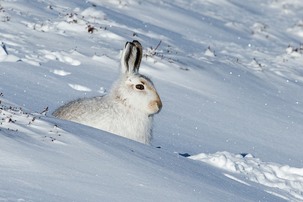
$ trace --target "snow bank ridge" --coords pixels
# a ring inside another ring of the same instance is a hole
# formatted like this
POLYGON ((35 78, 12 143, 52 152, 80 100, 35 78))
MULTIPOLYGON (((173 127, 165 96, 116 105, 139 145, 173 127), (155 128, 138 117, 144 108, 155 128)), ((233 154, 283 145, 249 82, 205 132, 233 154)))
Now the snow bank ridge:
POLYGON ((280 165, 276 163, 266 162, 262 162, 260 159, 256 158, 250 154, 234 154, 227 152, 217 152, 213 154, 207 154, 203 153, 189 157, 194 160, 202 161, 214 166, 234 173, 238 173, 244 175, 248 180, 262 184, 266 186, 280 189, 286 191, 290 196, 289 200, 295 201, 299 200, 303 200, 303 168, 299 168, 291 167, 288 165, 280 165))

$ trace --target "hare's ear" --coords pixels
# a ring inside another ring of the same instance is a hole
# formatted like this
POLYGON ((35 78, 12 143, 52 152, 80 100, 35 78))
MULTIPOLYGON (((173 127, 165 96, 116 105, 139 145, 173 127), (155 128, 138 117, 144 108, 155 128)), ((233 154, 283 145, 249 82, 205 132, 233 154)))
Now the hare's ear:
POLYGON ((135 72, 138 72, 139 71, 140 63, 141 65, 142 55, 143 53, 142 46, 139 41, 135 40, 134 39, 133 43, 136 47, 137 48, 136 59, 134 64, 134 68, 135 72))
POLYGON ((125 47, 122 54, 121 61, 121 67, 122 73, 137 73, 139 70, 140 65, 142 57, 142 47, 140 43, 136 40, 132 41, 134 42, 126 42, 125 47))

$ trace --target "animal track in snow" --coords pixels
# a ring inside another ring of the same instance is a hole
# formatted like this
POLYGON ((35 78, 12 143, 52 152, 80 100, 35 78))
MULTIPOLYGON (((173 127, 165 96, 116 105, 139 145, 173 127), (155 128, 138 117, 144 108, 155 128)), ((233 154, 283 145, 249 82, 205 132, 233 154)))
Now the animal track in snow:
POLYGON ((303 37, 303 20, 300 20, 296 25, 292 27, 287 29, 287 31, 295 34, 300 37, 303 37))
POLYGON ((89 92, 92 90, 90 88, 77 84, 68 84, 70 87, 78 91, 84 91, 89 92))
POLYGON ((51 70, 51 72, 57 75, 62 76, 66 76, 71 74, 72 73, 63 70, 53 69, 55 70, 51 70))
POLYGON ((57 52, 59 51, 54 51, 45 50, 41 50, 41 51, 44 55, 45 58, 51 60, 57 60, 63 63, 75 66, 79 66, 81 63, 81 62, 69 56, 71 54, 63 51, 57 52))

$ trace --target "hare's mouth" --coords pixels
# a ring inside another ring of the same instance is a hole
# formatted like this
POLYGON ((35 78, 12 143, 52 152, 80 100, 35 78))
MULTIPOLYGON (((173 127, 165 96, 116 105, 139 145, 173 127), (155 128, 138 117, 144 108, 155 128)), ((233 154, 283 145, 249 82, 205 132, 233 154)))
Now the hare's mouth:
POLYGON ((161 100, 156 100, 151 102, 150 101, 149 108, 152 113, 150 114, 156 114, 160 112, 162 108, 162 104, 161 100))

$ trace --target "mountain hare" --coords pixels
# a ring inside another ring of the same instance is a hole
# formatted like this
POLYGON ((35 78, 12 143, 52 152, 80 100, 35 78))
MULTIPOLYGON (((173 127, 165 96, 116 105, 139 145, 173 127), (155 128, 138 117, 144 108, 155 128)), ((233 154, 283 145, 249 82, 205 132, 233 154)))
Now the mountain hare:
POLYGON ((56 117, 80 123, 97 128, 149 145, 152 137, 152 131, 153 115, 159 112, 162 107, 162 102, 151 80, 147 77, 138 73, 142 57, 142 46, 138 41, 134 40, 133 42, 127 42, 123 51, 121 61, 121 74, 119 79, 113 86, 109 94, 97 97, 79 99, 68 103, 58 108, 53 114, 56 117))

